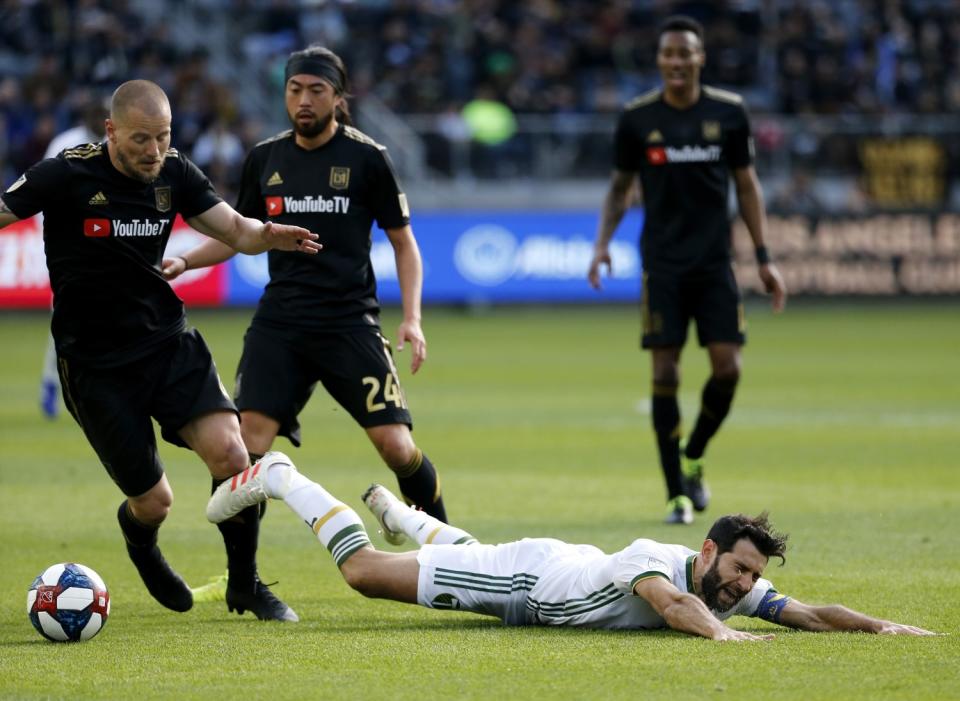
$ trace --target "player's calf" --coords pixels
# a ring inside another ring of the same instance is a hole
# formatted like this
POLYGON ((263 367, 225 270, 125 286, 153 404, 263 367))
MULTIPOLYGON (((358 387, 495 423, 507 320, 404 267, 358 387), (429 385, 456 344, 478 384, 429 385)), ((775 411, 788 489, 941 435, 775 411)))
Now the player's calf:
POLYGON ((340 571, 346 582, 351 588, 366 597, 388 599, 408 603, 417 603, 417 590, 419 578, 419 565, 416 551, 397 553, 382 552, 368 547, 357 551, 340 565, 340 571))
POLYGON ((409 504, 421 509, 438 520, 447 523, 447 517, 441 491, 440 480, 436 469, 430 460, 419 448, 415 448, 415 452, 408 462, 398 467, 388 463, 396 474, 399 488, 401 493, 409 504))
POLYGON ((118 511, 118 521, 126 542, 126 548, 129 556, 148 591, 162 605, 174 611, 185 612, 193 606, 192 592, 187 584, 167 563, 157 544, 157 535, 158 527, 141 523, 131 514, 127 500, 123 500, 118 511))

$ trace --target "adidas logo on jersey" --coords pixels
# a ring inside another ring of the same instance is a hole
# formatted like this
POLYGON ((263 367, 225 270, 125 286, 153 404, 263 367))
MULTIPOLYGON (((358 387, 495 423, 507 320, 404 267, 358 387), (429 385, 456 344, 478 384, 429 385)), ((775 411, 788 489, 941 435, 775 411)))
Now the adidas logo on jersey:
POLYGON ((272 186, 279 185, 283 184, 283 181, 279 173, 280 172, 275 171, 266 182, 266 186, 272 186))
POLYGON ((108 200, 102 191, 98 191, 88 202, 89 205, 104 205, 108 204, 108 200))

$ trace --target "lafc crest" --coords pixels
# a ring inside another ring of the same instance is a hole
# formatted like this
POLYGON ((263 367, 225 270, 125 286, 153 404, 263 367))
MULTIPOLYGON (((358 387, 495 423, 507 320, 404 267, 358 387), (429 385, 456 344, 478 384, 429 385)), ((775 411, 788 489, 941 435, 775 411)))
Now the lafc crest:
POLYGON ((172 205, 171 190, 169 186, 155 188, 155 201, 157 212, 166 212, 170 210, 172 205))
POLYGON ((332 189, 341 190, 347 189, 349 184, 350 172, 350 167, 337 167, 335 166, 330 168, 330 177, 329 184, 332 189))
POLYGON ((721 127, 719 122, 715 121, 704 121, 702 124, 702 134, 704 139, 710 141, 719 141, 721 137, 721 127))

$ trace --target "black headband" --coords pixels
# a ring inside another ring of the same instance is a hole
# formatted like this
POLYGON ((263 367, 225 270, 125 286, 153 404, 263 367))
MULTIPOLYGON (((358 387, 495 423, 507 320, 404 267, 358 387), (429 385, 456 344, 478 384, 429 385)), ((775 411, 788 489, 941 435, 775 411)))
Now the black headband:
POLYGON ((337 94, 343 94, 345 88, 342 73, 331 59, 321 56, 294 56, 287 61, 285 72, 285 83, 293 76, 301 74, 313 75, 324 79, 331 85, 337 94))

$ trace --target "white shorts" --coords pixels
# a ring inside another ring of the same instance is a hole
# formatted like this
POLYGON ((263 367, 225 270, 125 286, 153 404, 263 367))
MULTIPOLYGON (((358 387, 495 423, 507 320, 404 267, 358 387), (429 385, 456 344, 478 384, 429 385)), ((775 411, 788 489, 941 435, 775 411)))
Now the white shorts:
POLYGON ((507 625, 524 625, 533 621, 528 616, 526 603, 528 595, 542 573, 558 555, 568 552, 570 545, 559 540, 544 538, 537 538, 496 545, 481 544, 459 545, 423 545, 417 558, 420 565, 418 589, 418 603, 426 608, 467 611, 499 617, 507 625))

